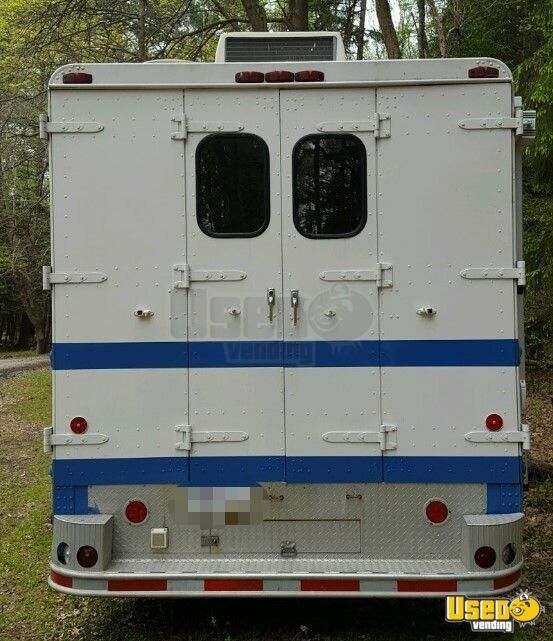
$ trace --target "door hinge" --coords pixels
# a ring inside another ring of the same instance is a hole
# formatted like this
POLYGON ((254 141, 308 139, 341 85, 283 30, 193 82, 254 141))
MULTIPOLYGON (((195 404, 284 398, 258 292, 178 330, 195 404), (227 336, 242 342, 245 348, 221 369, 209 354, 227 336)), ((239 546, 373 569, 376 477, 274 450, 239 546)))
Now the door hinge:
POLYGON ((365 120, 349 121, 327 121, 318 123, 316 127, 318 131, 335 133, 348 132, 356 133, 367 132, 374 132, 374 138, 389 138, 391 134, 391 117, 389 113, 383 113, 375 112, 374 117, 365 120))
POLYGON ((492 432, 488 431, 472 431, 465 434, 465 440, 474 443, 497 443, 501 444, 506 443, 521 443, 523 450, 530 450, 530 430, 528 424, 521 424, 521 430, 492 432))
POLYGON ((515 97, 513 117, 493 117, 469 118, 459 121, 459 127, 466 130, 510 129, 513 130, 517 137, 521 137, 523 142, 530 142, 535 138, 536 132, 536 110, 523 110, 521 97, 515 97))
POLYGON ((519 286, 525 286, 526 280, 525 261, 517 261, 516 267, 479 267, 463 269, 460 273, 461 277, 469 280, 482 279, 511 279, 516 280, 519 286))
POLYGON ((326 270, 319 273, 319 278, 324 281, 336 282, 349 281, 375 281, 378 288, 393 287, 392 274, 392 264, 388 263, 378 263, 376 269, 372 270, 359 269, 355 270, 326 270), (387 273, 388 278, 384 278, 387 273))
POLYGON ((249 439, 249 434, 243 431, 194 431, 190 425, 184 424, 175 426, 175 432, 182 434, 182 440, 175 443, 175 449, 187 451, 191 451, 193 443, 211 443, 234 442, 241 442, 249 439))
POLYGON ((51 452, 54 446, 87 445, 98 445, 103 444, 109 441, 109 437, 107 435, 99 433, 71 434, 67 433, 55 434, 53 432, 53 427, 49 426, 44 428, 43 440, 44 452, 51 452))
POLYGON ((174 289, 185 289, 189 288, 191 282, 230 281, 241 281, 247 278, 247 273, 239 270, 192 270, 188 264, 175 264, 172 269, 179 274, 180 278, 173 283, 174 289))
POLYGON ((92 284, 105 282, 108 278, 106 274, 99 272, 52 272, 51 266, 43 266, 43 290, 50 290, 52 285, 57 284, 92 284))
POLYGON ((238 132, 243 131, 245 127, 243 123, 236 121, 191 121, 183 114, 181 115, 172 115, 171 121, 177 123, 177 130, 171 134, 171 140, 185 140, 190 133, 205 133, 238 132))
POLYGON ((322 439, 329 443, 344 443, 359 444, 374 443, 379 444, 382 451, 389 450, 393 450, 397 449, 397 440, 395 436, 397 429, 395 425, 383 424, 378 431, 333 431, 327 432, 322 435, 322 439))
POLYGON ((104 125, 97 122, 86 122, 64 121, 55 122, 49 121, 47 114, 42 114, 39 118, 39 136, 41 139, 48 140, 49 134, 58 133, 66 133, 70 134, 83 133, 98 133, 104 129, 104 125))

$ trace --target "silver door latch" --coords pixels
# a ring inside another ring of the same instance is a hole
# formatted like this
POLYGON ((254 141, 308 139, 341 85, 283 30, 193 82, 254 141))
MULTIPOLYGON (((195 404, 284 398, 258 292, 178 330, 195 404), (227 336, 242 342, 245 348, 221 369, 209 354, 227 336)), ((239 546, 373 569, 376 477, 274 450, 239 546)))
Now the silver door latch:
POLYGON ((274 308, 276 297, 274 288, 268 288, 267 291, 268 316, 269 322, 272 323, 274 314, 274 308))
POLYGON ((299 295, 299 290, 295 289, 290 291, 291 297, 291 305, 293 312, 293 321, 294 327, 298 322, 298 317, 299 295))

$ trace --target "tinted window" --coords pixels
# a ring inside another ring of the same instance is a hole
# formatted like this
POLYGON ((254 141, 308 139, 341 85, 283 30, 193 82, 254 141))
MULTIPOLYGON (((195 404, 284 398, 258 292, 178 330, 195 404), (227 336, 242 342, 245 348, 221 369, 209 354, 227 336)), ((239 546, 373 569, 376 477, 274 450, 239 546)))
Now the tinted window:
POLYGON ((197 218, 200 227, 207 235, 221 237, 244 237, 255 236, 263 232, 269 222, 269 153, 266 143, 259 137, 248 134, 221 134, 206 138, 198 146, 196 154, 197 194, 197 218))
POLYGON ((353 236, 361 231, 366 221, 366 150, 360 139, 350 135, 311 135, 302 139, 296 144, 293 154, 294 206, 294 221, 297 229, 302 235, 312 238, 332 238, 353 236))

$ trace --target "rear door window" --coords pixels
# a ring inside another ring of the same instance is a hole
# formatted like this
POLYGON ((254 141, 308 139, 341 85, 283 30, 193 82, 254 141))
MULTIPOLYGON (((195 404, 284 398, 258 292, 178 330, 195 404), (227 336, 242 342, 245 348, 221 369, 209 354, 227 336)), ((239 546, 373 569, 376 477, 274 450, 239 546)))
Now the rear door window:
POLYGON ((330 238, 349 237, 358 234, 365 226, 367 214, 366 197, 366 151, 363 142, 355 136, 346 134, 335 135, 309 135, 298 141, 293 150, 293 196, 294 222, 297 229, 302 235, 311 238, 330 238))
POLYGON ((218 237, 252 237, 261 234, 268 226, 270 217, 269 170, 269 153, 267 145, 260 137, 250 134, 217 134, 206 138, 198 145, 196 156, 197 204, 197 218, 200 229, 209 236, 218 237))

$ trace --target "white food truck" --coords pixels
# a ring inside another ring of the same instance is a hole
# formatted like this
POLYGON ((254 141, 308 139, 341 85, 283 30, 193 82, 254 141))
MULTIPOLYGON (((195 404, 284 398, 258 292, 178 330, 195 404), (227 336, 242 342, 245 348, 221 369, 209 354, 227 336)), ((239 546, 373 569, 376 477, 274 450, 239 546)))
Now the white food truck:
POLYGON ((44 287, 53 293, 54 426, 45 430, 45 447, 53 456, 53 537, 50 586, 69 594, 119 596, 438 596, 446 594, 499 594, 519 584, 521 567, 523 451, 529 448, 523 367, 522 298, 526 272, 521 253, 521 144, 533 137, 536 114, 523 111, 508 67, 494 59, 346 61, 338 33, 230 33, 222 35, 214 63, 71 64, 56 70, 49 83, 49 114, 41 119, 41 135, 49 141, 52 197, 52 265, 44 268, 44 287))

